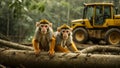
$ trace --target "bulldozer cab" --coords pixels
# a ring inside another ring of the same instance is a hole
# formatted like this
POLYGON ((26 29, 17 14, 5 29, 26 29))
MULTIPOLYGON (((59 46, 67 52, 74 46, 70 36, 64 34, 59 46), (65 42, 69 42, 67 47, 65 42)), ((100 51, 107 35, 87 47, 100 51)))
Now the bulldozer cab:
POLYGON ((97 27, 101 26, 102 27, 106 20, 107 19, 112 19, 112 14, 111 9, 112 11, 112 5, 110 4, 89 4, 85 5, 83 16, 83 19, 88 19, 90 23, 93 27, 97 27))

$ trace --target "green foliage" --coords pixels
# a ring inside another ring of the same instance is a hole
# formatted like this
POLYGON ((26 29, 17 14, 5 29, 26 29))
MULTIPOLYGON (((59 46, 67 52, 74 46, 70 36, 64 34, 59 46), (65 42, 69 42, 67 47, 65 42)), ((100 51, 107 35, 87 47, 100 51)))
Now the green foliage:
POLYGON ((35 4, 31 4, 30 9, 32 10, 41 11, 39 12, 44 12, 45 8, 45 1, 39 1, 41 2, 33 1, 31 2, 35 4))

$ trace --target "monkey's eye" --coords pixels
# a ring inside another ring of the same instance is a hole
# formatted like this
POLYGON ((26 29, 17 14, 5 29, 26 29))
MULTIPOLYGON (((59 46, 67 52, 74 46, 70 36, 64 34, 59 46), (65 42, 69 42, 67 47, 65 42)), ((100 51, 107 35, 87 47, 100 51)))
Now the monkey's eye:
POLYGON ((44 25, 42 24, 40 24, 40 27, 44 27, 44 25))
POLYGON ((61 31, 64 33, 66 31, 61 31))
POLYGON ((44 27, 47 28, 49 26, 45 25, 44 27))
POLYGON ((44 27, 42 24, 41 27, 44 27))

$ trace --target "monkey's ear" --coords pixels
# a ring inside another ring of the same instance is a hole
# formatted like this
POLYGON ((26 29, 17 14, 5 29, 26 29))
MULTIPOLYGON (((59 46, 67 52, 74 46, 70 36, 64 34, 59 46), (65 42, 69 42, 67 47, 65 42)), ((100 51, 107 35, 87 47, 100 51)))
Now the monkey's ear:
POLYGON ((57 31, 60 32, 61 28, 60 30, 60 26, 59 28, 58 26, 57 31))
POLYGON ((40 22, 36 22, 36 26, 37 28, 40 24, 40 22))
POLYGON ((52 23, 49 23, 49 26, 52 27, 52 23))

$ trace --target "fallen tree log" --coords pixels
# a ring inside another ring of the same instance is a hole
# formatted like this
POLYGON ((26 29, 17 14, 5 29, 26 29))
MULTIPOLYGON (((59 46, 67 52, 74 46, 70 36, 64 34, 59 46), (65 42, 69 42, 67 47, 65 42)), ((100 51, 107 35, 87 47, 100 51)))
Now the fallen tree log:
POLYGON ((72 53, 55 53, 55 56, 51 58, 52 57, 49 57, 47 52, 41 52, 39 56, 36 56, 33 51, 23 50, 6 50, 2 48, 0 48, 0 64, 10 66, 14 67, 13 68, 20 65, 25 66, 27 68, 49 68, 47 67, 52 68, 72 68, 87 67, 93 67, 93 68, 97 67, 112 68, 119 68, 120 66, 120 55, 107 55, 95 54, 91 54, 87 55, 89 54, 72 53))
POLYGON ((86 49, 81 50, 82 53, 91 53, 96 51, 101 52, 113 52, 120 53, 120 47, 116 47, 104 46, 100 46, 96 45, 98 46, 93 46, 85 48, 86 49))
POLYGON ((8 41, 7 41, 0 39, 0 42, 1 46, 4 46, 16 49, 25 50, 33 50, 33 48, 28 46, 20 45, 22 44, 15 43, 8 41))

